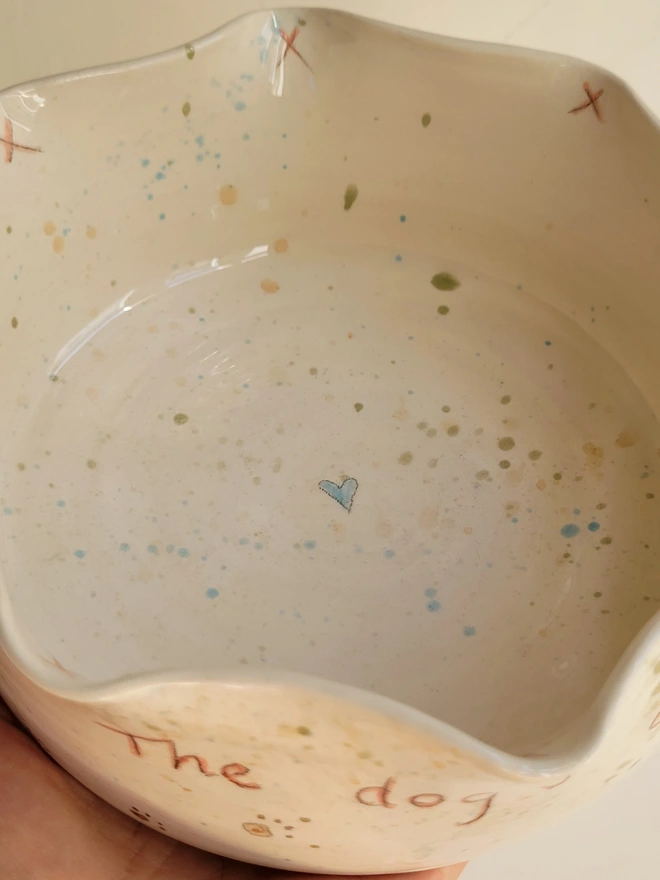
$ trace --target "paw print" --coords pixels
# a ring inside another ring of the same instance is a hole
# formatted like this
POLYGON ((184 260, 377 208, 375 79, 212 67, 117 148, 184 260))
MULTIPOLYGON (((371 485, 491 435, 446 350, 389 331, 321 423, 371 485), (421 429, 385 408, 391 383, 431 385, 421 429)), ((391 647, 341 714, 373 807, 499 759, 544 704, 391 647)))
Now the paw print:
MULTIPOLYGON (((262 821, 254 822, 246 822, 242 823, 242 828, 251 835, 263 838, 270 838, 284 830, 284 837, 288 839, 294 839, 294 832, 298 830, 297 826, 290 824, 285 825, 281 819, 276 819, 272 820, 272 825, 277 827, 272 828, 267 824, 265 815, 259 814, 256 818, 262 821)), ((311 819, 304 817, 300 817, 298 821, 303 824, 309 824, 311 819)), ((315 845, 309 845, 313 848, 320 848, 315 845)))

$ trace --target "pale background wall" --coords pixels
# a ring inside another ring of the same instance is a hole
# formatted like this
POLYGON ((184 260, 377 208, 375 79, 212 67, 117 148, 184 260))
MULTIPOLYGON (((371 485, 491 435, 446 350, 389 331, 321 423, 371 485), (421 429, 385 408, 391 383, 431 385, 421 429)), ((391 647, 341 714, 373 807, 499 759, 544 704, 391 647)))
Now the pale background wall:
MULTIPOLYGON (((341 0, 309 1, 304 6, 331 6, 401 24, 465 38, 510 43, 575 55, 606 67, 623 77, 660 118, 660 0, 341 0)), ((165 49, 206 33, 239 13, 268 6, 261 0, 39 0, 0 0, 0 87, 57 72, 140 56, 165 49)), ((660 755, 575 815, 521 843, 501 849, 470 865, 464 876, 468 880, 658 880, 660 875, 660 755)))

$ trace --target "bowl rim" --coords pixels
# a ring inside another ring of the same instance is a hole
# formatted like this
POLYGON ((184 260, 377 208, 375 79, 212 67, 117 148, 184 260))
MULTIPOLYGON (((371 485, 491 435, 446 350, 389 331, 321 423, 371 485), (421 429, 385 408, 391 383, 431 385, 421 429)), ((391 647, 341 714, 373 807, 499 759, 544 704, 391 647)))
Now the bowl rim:
MULTIPOLYGON (((109 703, 149 689, 171 685, 210 682, 222 684, 276 686, 289 685, 369 710, 434 737, 477 761, 523 781, 569 774, 578 766, 590 760, 608 740, 609 730, 628 696, 628 685, 646 667, 660 638, 660 610, 656 611, 629 642, 590 705, 575 723, 576 729, 566 737, 564 749, 552 755, 520 755, 503 750, 444 721, 395 699, 362 688, 307 674, 273 668, 250 671, 217 667, 177 669, 164 667, 149 673, 130 673, 98 683, 50 685, 32 658, 35 654, 25 646, 15 629, 12 633, 13 616, 11 602, 0 578, 0 659, 3 651, 12 664, 37 687, 54 698, 81 705, 109 703)), ((219 45, 241 24, 251 19, 269 17, 277 27, 277 14, 331 16, 341 20, 359 22, 373 30, 390 31, 411 40, 424 40, 440 49, 449 49, 471 55, 522 59, 532 64, 552 64, 564 67, 580 66, 616 86, 644 114, 660 136, 660 119, 624 79, 599 65, 569 55, 496 42, 473 40, 448 36, 406 27, 339 9, 287 5, 280 7, 245 12, 208 33, 166 50, 140 57, 43 77, 8 86, 0 90, 0 100, 16 94, 25 95, 43 86, 64 86, 73 82, 153 67, 178 59, 191 48, 196 51, 219 45)))

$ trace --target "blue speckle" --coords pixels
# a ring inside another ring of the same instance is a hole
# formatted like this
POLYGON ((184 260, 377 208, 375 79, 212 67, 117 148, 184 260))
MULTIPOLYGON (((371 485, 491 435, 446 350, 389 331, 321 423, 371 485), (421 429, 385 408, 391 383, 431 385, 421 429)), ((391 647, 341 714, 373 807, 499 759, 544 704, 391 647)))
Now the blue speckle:
POLYGON ((148 200, 153 200, 153 195, 154 194, 150 193, 146 195, 148 200))
POLYGON ((249 133, 244 133, 242 137, 243 141, 247 141, 251 138, 250 137, 249 133))
POLYGON ((512 517, 511 520, 511 522, 515 524, 519 522, 518 517, 512 517))
POLYGON ((206 590, 206 596, 210 599, 214 599, 218 597, 219 593, 218 589, 211 587, 206 590))
POLYGON ((196 155, 196 159, 198 162, 202 162, 204 158, 204 156, 201 152, 196 155))
POLYGON ((249 539, 244 537, 239 539, 239 544, 243 546, 249 544, 249 539))
POLYGON ((575 516, 579 516, 581 514, 581 510, 577 508, 576 507, 573 511, 573 513, 575 516))
POLYGON ((434 598, 437 594, 437 590, 438 589, 430 587, 432 588, 427 588, 424 592, 425 596, 428 598, 434 598))
POLYGON ((78 559, 82 559, 86 556, 86 552, 82 549, 78 549, 74 551, 74 556, 78 558, 78 559))
POLYGON ((236 110, 240 112, 241 111, 245 110, 246 106, 245 102, 241 101, 237 101, 234 106, 236 110))
POLYGON ((587 527, 590 532, 596 532, 601 528, 600 523, 596 521, 593 521, 589 523, 587 527))
POLYGON ((406 219, 406 215, 402 214, 399 219, 401 223, 405 223, 407 218, 406 219))
POLYGON ((477 629, 476 631, 476 627, 472 626, 464 626, 463 629, 463 634, 466 636, 470 637, 476 635, 477 629))
POLYGON ((394 259, 395 259, 396 262, 400 262, 402 261, 402 257, 400 254, 396 254, 394 259))
POLYGON ((264 549, 263 548, 264 545, 261 542, 255 542, 254 544, 254 548, 258 550, 264 549))
POLYGON ((546 346, 551 346, 552 344, 553 343, 549 340, 546 340, 545 343, 546 346))
POLYGON ((173 544, 168 544, 166 547, 166 552, 170 554, 173 553, 175 548, 173 544))
POLYGON ((127 552, 131 549, 129 544, 124 542, 120 544, 119 550, 122 552, 127 552))
POLYGON ((306 550, 314 550, 317 546, 317 542, 313 540, 308 540, 304 541, 303 545, 306 550))
POLYGON ((428 611, 433 612, 438 612, 441 608, 441 604, 438 600, 432 599, 434 600, 429 601, 426 606, 428 611))
POLYGON ((163 220, 166 218, 166 214, 162 212, 159 215, 159 219, 162 220, 163 220))
POLYGON ((182 547, 177 550, 177 554, 182 558, 188 558, 190 554, 188 549, 184 547, 182 547))
POLYGON ((287 170, 288 166, 287 164, 283 164, 282 167, 285 170, 287 170))
POLYGON ((57 502, 57 506, 61 508, 64 508, 66 505, 66 501, 62 500, 58 500, 57 502))
POLYGON ((13 509, 10 507, 4 507, 4 514, 8 516, 13 514, 13 509))
POLYGON ((149 166, 150 162, 151 161, 147 158, 143 158, 141 161, 142 166, 145 167, 149 166))
POLYGON ((158 171, 155 175, 155 179, 157 180, 161 180, 165 179, 165 175, 166 176, 162 171, 158 171))
POLYGON ((395 555, 395 551, 391 549, 385 549, 383 552, 383 556, 388 559, 393 558, 395 555))
POLYGON ((147 552, 154 555, 158 555, 158 548, 155 544, 151 544, 147 546, 147 552))
POLYGON ((563 526, 560 531, 561 535, 566 538, 572 538, 576 536, 580 531, 578 524, 570 523, 563 526))
POLYGON ((195 139, 195 140, 199 147, 202 147, 204 144, 204 136, 202 135, 198 135, 195 139))

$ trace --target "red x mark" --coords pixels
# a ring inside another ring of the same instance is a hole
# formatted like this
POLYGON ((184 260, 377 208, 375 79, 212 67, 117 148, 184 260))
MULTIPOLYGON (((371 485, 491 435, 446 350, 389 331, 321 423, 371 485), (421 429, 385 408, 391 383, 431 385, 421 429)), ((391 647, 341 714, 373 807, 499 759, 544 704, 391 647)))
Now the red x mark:
POLYGON ((586 109, 591 106, 593 109, 596 116, 600 122, 604 122, 603 116, 599 106, 598 102, 604 91, 602 88, 595 92, 591 88, 588 82, 583 82, 583 88, 588 98, 581 104, 568 111, 571 114, 576 114, 586 109))
POLYGON ((4 145, 5 163, 10 164, 15 150, 29 152, 41 152, 41 148, 31 147, 15 143, 13 139, 13 124, 7 116, 4 121, 4 136, 0 138, 0 143, 4 145))
POLYGON ((311 67, 294 45, 295 41, 300 33, 300 27, 296 26, 288 35, 283 29, 279 29, 279 33, 286 46, 282 57, 276 66, 278 67, 283 63, 290 50, 296 55, 309 70, 313 73, 313 71, 311 67))

